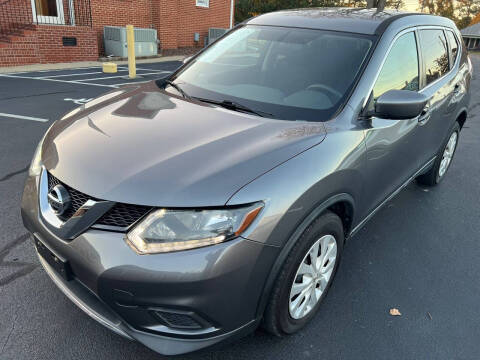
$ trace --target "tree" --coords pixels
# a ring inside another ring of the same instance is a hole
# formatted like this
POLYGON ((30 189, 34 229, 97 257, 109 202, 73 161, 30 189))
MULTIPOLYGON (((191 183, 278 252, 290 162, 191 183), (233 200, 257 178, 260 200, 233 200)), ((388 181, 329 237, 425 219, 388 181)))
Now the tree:
POLYGON ((377 8, 378 11, 383 11, 385 7, 386 3, 386 0, 367 0, 367 8, 377 8))
POLYGON ((472 20, 468 25, 473 25, 479 23, 480 23, 480 11, 472 20))
MULTIPOLYGON (((459 19, 456 15, 457 8, 455 7, 454 0, 419 0, 420 11, 449 18, 453 20, 458 23, 459 19)), ((480 0, 464 0, 467 1, 480 1, 480 0)))
POLYGON ((386 7, 388 8, 392 8, 398 10, 402 9, 404 7, 405 3, 403 0, 386 0, 386 7))
POLYGON ((480 10, 480 0, 457 0, 456 3, 457 3, 456 10, 458 14, 458 19, 456 22, 458 27, 461 28, 468 26, 479 12, 480 10))

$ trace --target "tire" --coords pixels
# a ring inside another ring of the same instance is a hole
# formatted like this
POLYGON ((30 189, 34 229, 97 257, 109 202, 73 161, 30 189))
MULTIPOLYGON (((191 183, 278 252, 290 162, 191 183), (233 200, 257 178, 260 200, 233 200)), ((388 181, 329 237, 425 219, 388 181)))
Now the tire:
POLYGON ((303 233, 293 247, 285 261, 275 282, 264 314, 262 326, 266 331, 277 336, 295 333, 306 325, 315 315, 328 291, 337 270, 343 248, 344 240, 343 224, 339 217, 331 212, 326 212, 315 220, 303 233), (307 266, 301 269, 315 270, 307 264, 311 260, 310 249, 314 254, 315 244, 319 244, 317 260, 317 264, 327 263, 325 267, 319 267, 323 270, 318 270, 316 275, 306 274, 298 275, 296 271, 301 271, 300 264, 307 266), (306 294, 301 293, 291 298, 292 292, 296 292, 300 287, 304 289, 311 287, 308 291, 311 295, 308 302, 306 294), (331 260, 335 252, 334 261, 325 261, 322 256, 328 248, 327 257, 331 260), (303 303, 306 310, 299 311, 303 303), (304 301, 300 300, 300 296, 304 296, 304 301), (300 304, 295 308, 293 304, 300 304), (336 248, 332 245, 335 241, 336 248), (296 285, 294 290, 294 280, 296 285), (311 284, 305 287, 307 283, 311 284))
POLYGON ((437 185, 444 179, 447 172, 451 164, 458 142, 459 135, 460 131, 460 127, 457 121, 451 131, 446 141, 443 145, 440 150, 437 154, 436 159, 433 166, 427 173, 420 175, 417 179, 418 183, 428 186, 433 186, 437 185), (448 151, 447 152, 447 148, 452 146, 451 142, 453 137, 455 137, 453 148, 448 151), (444 160, 447 161, 445 168, 443 168, 444 160), (450 156, 448 160, 445 160, 446 156, 450 156))

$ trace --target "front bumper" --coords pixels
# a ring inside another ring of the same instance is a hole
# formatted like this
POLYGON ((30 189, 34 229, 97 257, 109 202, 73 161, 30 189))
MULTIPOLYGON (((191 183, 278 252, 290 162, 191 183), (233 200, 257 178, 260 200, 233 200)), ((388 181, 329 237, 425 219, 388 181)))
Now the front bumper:
POLYGON ((137 340, 153 350, 166 355, 181 354, 209 346, 228 338, 244 335, 255 328, 258 322, 256 316, 257 306, 267 277, 278 252, 278 248, 241 238, 213 246, 180 252, 152 255, 137 255, 124 241, 125 234, 91 229, 70 241, 61 240, 46 228, 39 217, 36 179, 29 177, 26 183, 22 204, 22 217, 26 228, 53 253, 68 261, 73 277, 70 281, 65 280, 39 255, 40 261, 50 277, 69 298, 90 316, 115 332, 127 338, 137 340), (181 324, 166 321, 162 314, 174 314, 174 319, 180 319, 181 324), (183 321, 189 318, 199 326, 193 327, 183 321))

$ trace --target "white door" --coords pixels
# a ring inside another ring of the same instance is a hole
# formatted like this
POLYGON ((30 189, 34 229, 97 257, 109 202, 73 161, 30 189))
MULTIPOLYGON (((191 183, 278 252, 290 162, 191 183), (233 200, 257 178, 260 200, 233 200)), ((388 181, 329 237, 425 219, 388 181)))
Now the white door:
POLYGON ((53 24, 64 25, 65 21, 63 5, 63 0, 31 0, 33 17, 36 22, 43 24, 53 24))

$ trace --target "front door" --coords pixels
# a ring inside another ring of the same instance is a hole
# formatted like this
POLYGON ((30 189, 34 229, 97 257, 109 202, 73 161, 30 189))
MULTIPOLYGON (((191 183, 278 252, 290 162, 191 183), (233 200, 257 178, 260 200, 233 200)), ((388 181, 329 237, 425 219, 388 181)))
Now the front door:
POLYGON ((63 5, 63 0, 31 0, 34 21, 43 24, 47 24, 64 25, 65 21, 63 5))
MULTIPOLYGON (((367 185, 367 191, 368 203, 372 204, 371 211, 404 183, 418 170, 423 146, 418 133, 419 123, 418 118, 399 120, 380 118, 373 116, 369 121, 369 126, 366 130, 367 164, 370 180, 367 185)), ((379 73, 373 88, 373 101, 386 92, 393 89, 419 91, 420 68, 417 47, 417 36, 413 30, 400 35, 394 42, 379 73)))

